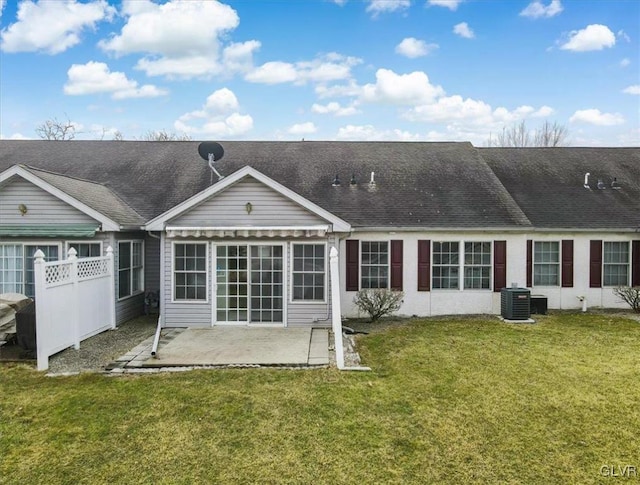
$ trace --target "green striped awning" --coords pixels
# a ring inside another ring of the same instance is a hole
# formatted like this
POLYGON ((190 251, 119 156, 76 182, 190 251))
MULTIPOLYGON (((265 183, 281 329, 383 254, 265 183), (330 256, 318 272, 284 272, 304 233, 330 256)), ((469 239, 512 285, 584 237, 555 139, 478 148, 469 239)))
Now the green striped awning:
POLYGON ((98 229, 100 224, 39 224, 35 225, 31 224, 17 225, 4 225, 0 224, 0 237, 93 237, 98 229))

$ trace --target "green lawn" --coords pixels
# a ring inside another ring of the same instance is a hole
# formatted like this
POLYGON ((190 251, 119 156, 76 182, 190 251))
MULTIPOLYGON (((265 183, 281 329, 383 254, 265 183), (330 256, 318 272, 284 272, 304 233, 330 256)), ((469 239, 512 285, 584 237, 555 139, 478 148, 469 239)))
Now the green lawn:
POLYGON ((370 373, 340 372, 334 369, 310 370, 233 369, 124 377, 94 375, 48 378, 25 366, 0 367, 0 483, 362 483, 610 483, 600 472, 602 465, 635 466, 639 474, 626 483, 640 479, 640 322, 608 315, 557 314, 540 318, 537 325, 510 325, 488 318, 416 320, 381 329, 359 339, 363 363, 374 368, 370 373))

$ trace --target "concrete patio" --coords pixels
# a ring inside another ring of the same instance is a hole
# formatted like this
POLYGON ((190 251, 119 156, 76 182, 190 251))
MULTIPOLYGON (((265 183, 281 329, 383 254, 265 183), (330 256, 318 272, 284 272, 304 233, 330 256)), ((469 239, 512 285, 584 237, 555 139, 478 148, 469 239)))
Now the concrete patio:
POLYGON ((162 331, 160 343, 155 358, 151 354, 153 339, 148 339, 118 359, 110 368, 154 368, 196 366, 287 366, 297 367, 324 366, 329 365, 329 329, 295 328, 225 327, 220 326, 209 328, 167 328, 162 331))

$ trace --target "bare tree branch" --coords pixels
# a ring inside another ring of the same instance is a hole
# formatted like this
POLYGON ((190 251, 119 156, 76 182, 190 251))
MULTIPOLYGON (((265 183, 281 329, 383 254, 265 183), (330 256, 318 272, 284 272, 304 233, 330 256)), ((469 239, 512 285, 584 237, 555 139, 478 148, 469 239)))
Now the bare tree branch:
POLYGON ((174 132, 168 132, 164 130, 153 131, 149 131, 140 137, 140 141, 191 141, 192 139, 190 135, 186 134, 177 134, 174 132))
POLYGON ((35 128, 36 133, 41 139, 48 140, 62 141, 67 140, 74 140, 76 133, 76 127, 67 117, 67 121, 60 121, 56 118, 47 120, 35 128))
POLYGON ((556 122, 552 123, 545 121, 539 128, 532 132, 528 129, 524 120, 509 127, 504 127, 502 131, 494 138, 491 134, 487 142, 487 146, 502 147, 555 147, 567 145, 568 130, 565 126, 560 125, 556 122))

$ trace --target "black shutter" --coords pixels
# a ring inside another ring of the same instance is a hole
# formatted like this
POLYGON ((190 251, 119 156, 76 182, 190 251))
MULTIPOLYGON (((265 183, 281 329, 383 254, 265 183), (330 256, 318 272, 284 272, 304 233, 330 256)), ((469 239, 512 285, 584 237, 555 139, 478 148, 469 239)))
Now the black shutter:
POLYGON ((602 240, 592 240, 590 243, 590 288, 598 288, 602 287, 602 240))
POLYGON ((532 267, 533 261, 532 263, 533 255, 533 240, 527 240, 526 245, 526 286, 530 288, 533 286, 533 282, 532 273, 533 275, 532 267))
POLYGON ((632 243, 632 286, 640 286, 640 240, 633 240, 632 243))
POLYGON ((359 240, 346 240, 346 291, 359 291, 359 240))
POLYGON ((568 288, 573 287, 574 259, 573 244, 573 240, 562 240, 561 261, 561 277, 562 287, 568 288))
POLYGON ((500 292, 502 288, 506 288, 507 270, 507 242, 503 240, 498 241, 494 241, 494 292, 500 292))
POLYGON ((391 290, 403 291, 403 240, 391 240, 391 265, 390 286, 391 290))
POLYGON ((418 291, 430 291, 430 280, 431 276, 430 271, 430 253, 431 249, 430 240, 418 240, 418 279, 418 291))

